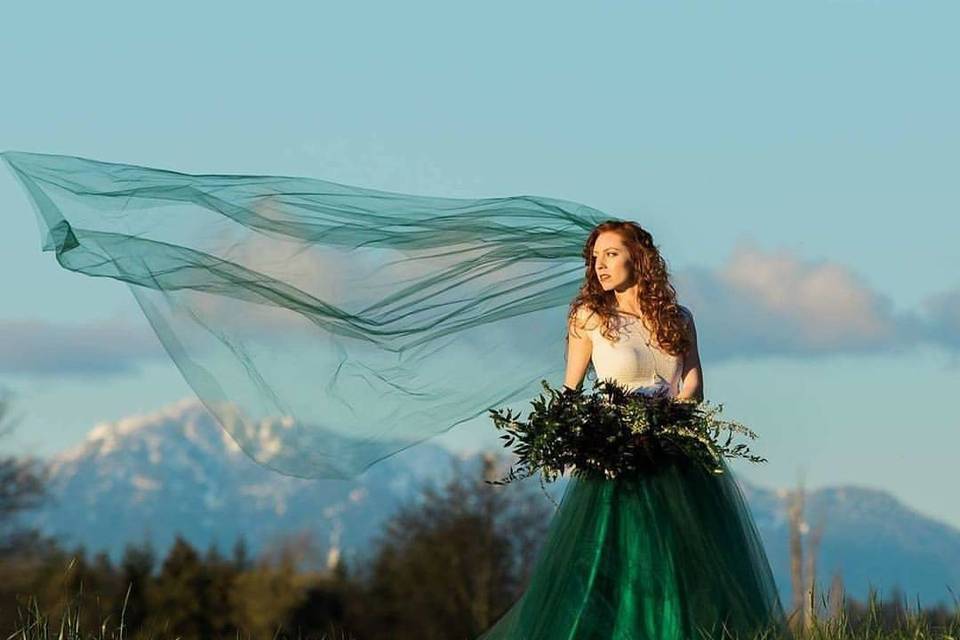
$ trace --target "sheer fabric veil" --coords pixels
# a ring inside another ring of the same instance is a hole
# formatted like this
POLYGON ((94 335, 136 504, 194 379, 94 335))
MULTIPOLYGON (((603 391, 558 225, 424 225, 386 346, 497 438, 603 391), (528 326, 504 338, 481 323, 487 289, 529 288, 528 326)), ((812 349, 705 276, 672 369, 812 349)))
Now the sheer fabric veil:
POLYGON ((528 195, 476 199, 433 197, 387 192, 304 177, 196 174, 61 155, 8 151, 1 154, 30 199, 39 222, 43 250, 53 252, 62 268, 127 283, 167 353, 206 407, 252 459, 280 473, 307 478, 351 478, 382 459, 510 401, 534 397, 543 378, 557 382, 562 374, 566 311, 583 277, 582 245, 591 228, 609 217, 601 211, 570 201, 528 195))

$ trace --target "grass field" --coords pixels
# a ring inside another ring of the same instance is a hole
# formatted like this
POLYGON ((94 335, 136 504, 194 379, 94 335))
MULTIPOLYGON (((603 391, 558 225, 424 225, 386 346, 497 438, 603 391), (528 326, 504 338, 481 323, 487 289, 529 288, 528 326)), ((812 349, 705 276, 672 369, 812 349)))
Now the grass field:
MULTIPOLYGON (((793 640, 925 640, 929 639, 960 640, 960 601, 953 611, 912 609, 904 602, 895 608, 873 596, 851 615, 845 602, 841 613, 833 618, 815 619, 804 629, 794 629, 793 640)), ((32 597, 30 606, 20 610, 20 628, 5 640, 106 640, 189 639, 171 633, 125 628, 123 619, 100 621, 98 633, 81 633, 81 619, 90 628, 83 611, 68 607, 58 619, 54 620, 42 612, 32 597)), ((358 640, 344 631, 294 630, 277 629, 271 639, 321 640, 358 640)), ((258 640, 238 629, 233 635, 221 637, 237 640, 258 640)), ((758 635, 753 640, 774 640, 776 636, 758 635)), ((711 640, 705 637, 699 640, 711 640)))

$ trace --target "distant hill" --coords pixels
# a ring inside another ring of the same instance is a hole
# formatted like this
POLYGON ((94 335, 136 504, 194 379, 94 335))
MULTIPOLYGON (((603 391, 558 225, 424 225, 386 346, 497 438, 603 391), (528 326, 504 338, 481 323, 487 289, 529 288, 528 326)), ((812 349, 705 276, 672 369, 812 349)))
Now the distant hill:
MULTIPOLYGON (((242 533, 254 555, 279 537, 306 530, 318 541, 320 564, 341 553, 350 563, 367 553, 386 518, 403 502, 414 498, 423 482, 448 476, 455 454, 432 443, 421 444, 379 463, 355 480, 305 480, 276 474, 252 462, 197 401, 184 401, 156 412, 96 426, 81 445, 52 459, 51 502, 23 518, 24 523, 60 538, 69 546, 83 545, 90 552, 104 550, 117 562, 126 544, 149 538, 162 558, 178 532, 201 550, 214 543, 225 553, 242 533)), ((858 487, 834 487, 808 494, 808 515, 812 527, 821 513, 827 518, 817 565, 824 587, 839 570, 850 595, 864 599, 871 584, 884 594, 898 584, 912 600, 919 594, 922 603, 951 602, 947 585, 960 592, 960 531, 915 512, 883 491, 858 487)), ((764 541, 785 603, 789 602, 788 532, 782 493, 741 483, 764 541)), ((564 484, 563 479, 549 489, 558 501, 564 484)))

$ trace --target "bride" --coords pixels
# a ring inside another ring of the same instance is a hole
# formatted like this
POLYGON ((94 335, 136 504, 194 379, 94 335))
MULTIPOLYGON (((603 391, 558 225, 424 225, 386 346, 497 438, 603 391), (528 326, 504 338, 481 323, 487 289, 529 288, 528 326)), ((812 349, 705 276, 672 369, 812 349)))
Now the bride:
MULTIPOLYGON (((526 591, 498 622, 480 636, 481 640, 517 639, 649 639, 722 637, 724 633, 749 637, 764 630, 786 632, 784 616, 766 555, 745 500, 725 463, 723 475, 714 475, 687 460, 676 459, 642 475, 610 479, 573 475, 553 519, 526 591)), ((642 394, 664 394, 679 400, 703 401, 703 381, 692 312, 678 304, 664 262, 648 231, 633 222, 607 221, 594 227, 584 246, 585 278, 569 312, 565 387, 579 387, 591 362, 601 379, 612 379, 642 394)))

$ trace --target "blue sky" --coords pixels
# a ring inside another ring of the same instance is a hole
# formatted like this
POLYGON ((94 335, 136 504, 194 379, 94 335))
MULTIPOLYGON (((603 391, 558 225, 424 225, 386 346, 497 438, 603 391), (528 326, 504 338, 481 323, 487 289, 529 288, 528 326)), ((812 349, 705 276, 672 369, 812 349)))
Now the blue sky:
MULTIPOLYGON (((143 8, 122 4, 52 8, 22 6, 6 9, 1 41, 0 148, 77 155, 192 172, 302 175, 392 191, 470 197, 535 194, 575 200, 641 223, 651 231, 697 314, 708 397, 724 402, 725 412, 758 430, 766 466, 734 465, 744 478, 768 486, 786 486, 803 474, 809 487, 846 483, 883 487, 923 513, 960 526, 960 505, 950 491, 960 429, 952 401, 960 378, 960 188, 955 176, 960 154, 960 48, 954 34, 960 8, 948 2, 670 3, 424 3, 279 4, 252 10, 170 2, 143 8)), ((13 394, 21 427, 0 443, 5 451, 50 454, 76 444, 95 423, 157 408, 192 393, 171 363, 164 359, 126 286, 63 271, 41 247, 31 207, 10 173, 0 171, 0 270, 0 384, 13 394)), ((498 446, 492 430, 477 422, 444 437, 450 446, 498 446)))

